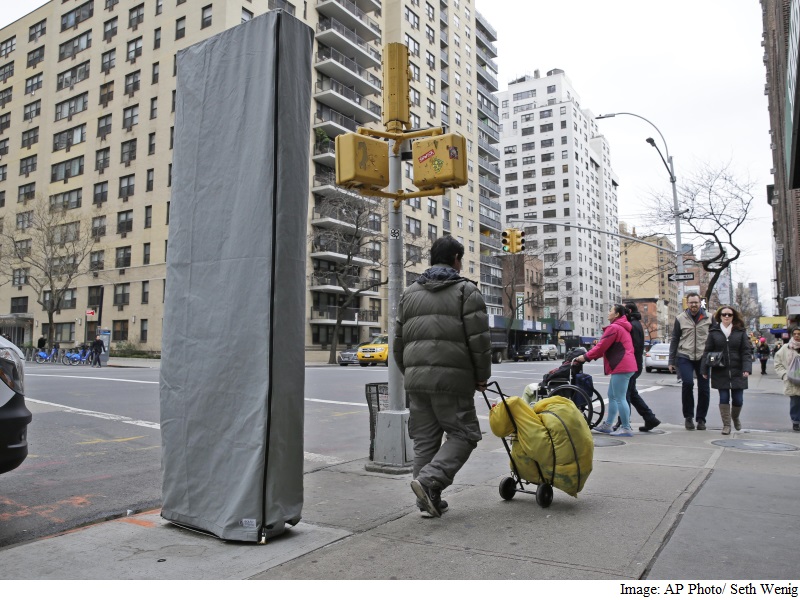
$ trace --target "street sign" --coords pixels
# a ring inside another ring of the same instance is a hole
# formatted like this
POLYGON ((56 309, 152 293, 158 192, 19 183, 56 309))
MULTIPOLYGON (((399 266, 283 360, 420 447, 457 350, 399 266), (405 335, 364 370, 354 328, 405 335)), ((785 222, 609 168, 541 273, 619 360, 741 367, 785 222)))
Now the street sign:
POLYGON ((685 272, 683 273, 674 273, 668 275, 668 281, 694 281, 694 273, 690 272, 685 272))
POLYGON ((95 310, 90 309, 86 311, 86 315, 89 316, 94 316, 95 314, 95 310))

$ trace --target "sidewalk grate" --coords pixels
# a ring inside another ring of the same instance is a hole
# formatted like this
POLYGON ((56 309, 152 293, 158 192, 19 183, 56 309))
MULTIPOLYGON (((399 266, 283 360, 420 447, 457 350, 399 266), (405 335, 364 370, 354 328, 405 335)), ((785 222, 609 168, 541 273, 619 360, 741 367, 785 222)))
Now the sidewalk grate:
POLYGON ((756 452, 790 452, 800 450, 800 448, 791 444, 758 440, 749 440, 734 439, 730 440, 715 440, 710 443, 723 447, 756 452))

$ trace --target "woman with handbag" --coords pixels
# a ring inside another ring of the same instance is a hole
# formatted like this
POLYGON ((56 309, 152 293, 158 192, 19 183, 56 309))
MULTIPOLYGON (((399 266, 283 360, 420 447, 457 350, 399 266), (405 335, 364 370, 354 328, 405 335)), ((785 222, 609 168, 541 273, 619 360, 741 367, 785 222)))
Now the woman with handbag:
POLYGON ((743 405, 744 391, 748 386, 748 377, 752 372, 753 348, 740 313, 730 306, 724 305, 715 312, 714 322, 710 327, 701 364, 701 371, 705 379, 711 374, 711 387, 719 391, 719 408, 723 426, 722 435, 729 435, 731 431, 731 419, 737 431, 741 429, 740 415, 743 405))

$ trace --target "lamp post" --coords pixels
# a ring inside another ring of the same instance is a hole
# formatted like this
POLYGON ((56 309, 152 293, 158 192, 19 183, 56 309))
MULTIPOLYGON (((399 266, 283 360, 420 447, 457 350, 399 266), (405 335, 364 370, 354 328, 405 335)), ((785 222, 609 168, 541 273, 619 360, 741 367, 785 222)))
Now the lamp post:
MULTIPOLYGON (((669 174, 672 187, 673 203, 673 210, 675 222, 676 238, 677 273, 684 273, 684 266, 681 237, 680 221, 680 217, 683 213, 679 211, 679 207, 673 158, 669 153, 667 143, 663 135, 656 125, 649 120, 642 116, 634 113, 626 112, 620 112, 616 113, 610 113, 594 117, 598 119, 612 118, 618 115, 625 115, 637 117, 651 125, 658 133, 661 138, 665 148, 666 160, 652 137, 645 140, 657 150, 661 159, 669 174)), ((683 295, 683 288, 684 284, 680 280, 679 285, 681 298, 683 295)))

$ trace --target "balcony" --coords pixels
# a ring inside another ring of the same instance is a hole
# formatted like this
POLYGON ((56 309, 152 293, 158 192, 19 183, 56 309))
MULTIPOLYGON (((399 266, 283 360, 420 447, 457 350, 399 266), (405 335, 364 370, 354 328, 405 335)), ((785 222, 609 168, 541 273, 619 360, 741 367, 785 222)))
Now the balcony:
POLYGON ((311 257, 339 263, 346 263, 349 261, 353 266, 376 267, 381 256, 379 250, 365 249, 353 244, 347 244, 322 238, 316 238, 312 244, 311 257), (351 254, 356 250, 357 254, 351 254))
POLYGON ((498 130, 493 127, 488 123, 484 121, 479 119, 477 123, 479 130, 485 133, 489 139, 488 141, 491 143, 499 143, 500 139, 500 135, 498 130))
POLYGON ((502 267, 502 261, 501 257, 497 256, 490 256, 481 254, 480 259, 481 264, 489 265, 493 266, 502 267))
POLYGON ((323 19, 317 24, 317 41, 324 45, 338 50, 347 56, 351 56, 362 66, 368 68, 379 68, 381 64, 381 55, 380 51, 364 39, 355 31, 335 19, 323 19))
POLYGON ((479 11, 475 11, 476 24, 483 28, 488 36, 492 39, 496 41, 497 39, 497 33, 493 26, 490 23, 479 11))
POLYGON ((497 200, 493 199, 487 195, 480 193, 479 196, 479 200, 480 204, 485 206, 500 213, 501 211, 501 205, 497 200))
POLYGON ((496 58, 498 55, 497 48, 488 37, 485 32, 480 29, 482 28, 475 28, 476 39, 484 45, 488 54, 490 54, 491 58, 496 58))
POLYGON ((484 170, 498 177, 500 176, 500 171, 499 167, 496 163, 492 163, 484 159, 479 157, 479 168, 484 170))
POLYGON ((501 160, 499 150, 494 147, 488 142, 482 138, 479 137, 478 141, 479 149, 483 150, 492 158, 497 161, 501 160))
POLYGON ((359 124, 353 119, 344 115, 337 111, 323 105, 319 105, 314 120, 314 127, 324 130, 328 137, 332 139, 341 133, 355 132, 359 124))
POLYGON ((479 101, 477 106, 479 113, 479 118, 486 117, 495 122, 499 122, 499 115, 496 109, 490 105, 479 101))
POLYGON ((479 223, 488 227, 498 232, 501 228, 501 221, 497 220, 482 214, 479 214, 479 223))
POLYGON ((502 242, 494 237, 482 235, 479 238, 480 243, 482 246, 486 246, 496 251, 500 251, 502 247, 502 242))
POLYGON ((381 30, 377 21, 370 17, 367 13, 380 10, 380 3, 375 0, 359 0, 355 2, 348 0, 318 0, 316 4, 318 13, 327 17, 337 20, 353 30, 366 40, 380 42, 381 30))
POLYGON ((501 193, 501 189, 499 184, 495 183, 488 178, 481 176, 479 179, 479 185, 488 190, 495 193, 495 194, 500 195, 501 193))
POLYGON ((368 197, 363 196, 346 188, 338 187, 335 180, 335 175, 332 170, 330 173, 319 173, 314 175, 312 183, 312 193, 321 197, 338 199, 346 196, 351 198, 369 202, 374 200, 368 197))
POLYGON ((449 58, 448 51, 445 49, 440 49, 440 59, 442 64, 444 65, 448 65, 449 63, 449 58))
POLYGON ((312 226, 328 229, 343 231, 354 235, 358 230, 352 215, 348 214, 347 210, 338 206, 323 205, 314 207, 311 222, 312 226))
POLYGON ((496 286, 503 286, 502 278, 494 276, 488 275, 480 275, 480 282, 486 284, 496 286))
MULTIPOLYGON (((329 272, 314 272, 309 277, 309 289, 313 291, 319 291, 335 293, 343 293, 342 286, 337 278, 337 274, 329 272)), ((379 293, 380 281, 375 279, 361 277, 353 275, 351 276, 344 276, 345 283, 350 291, 361 290, 358 295, 367 296, 377 296, 379 293)))
POLYGON ((487 83, 488 87, 494 91, 498 91, 499 87, 497 78, 492 75, 486 68, 480 65, 477 65, 476 70, 478 77, 483 79, 487 83))
POLYGON ((379 78, 353 60, 334 48, 320 45, 317 53, 315 67, 321 73, 333 79, 345 83, 359 93, 365 95, 375 95, 381 93, 381 82, 379 78))
POLYGON ((314 99, 343 114, 352 114, 354 119, 362 123, 381 121, 381 106, 365 97, 354 89, 334 79, 327 78, 315 84, 314 99))
POLYGON ((269 0, 268 5, 268 10, 274 10, 278 9, 283 10, 293 16, 295 15, 295 6, 285 0, 269 0))
POLYGON ((335 168, 335 142, 331 140, 327 141, 320 141, 314 144, 313 159, 316 163, 324 165, 330 168, 335 168))
POLYGON ((334 324, 337 320, 338 316, 342 315, 342 323, 348 325, 379 325, 380 312, 375 310, 364 310, 356 307, 342 308, 335 306, 323 306, 321 307, 311 307, 310 323, 315 324, 334 324))

